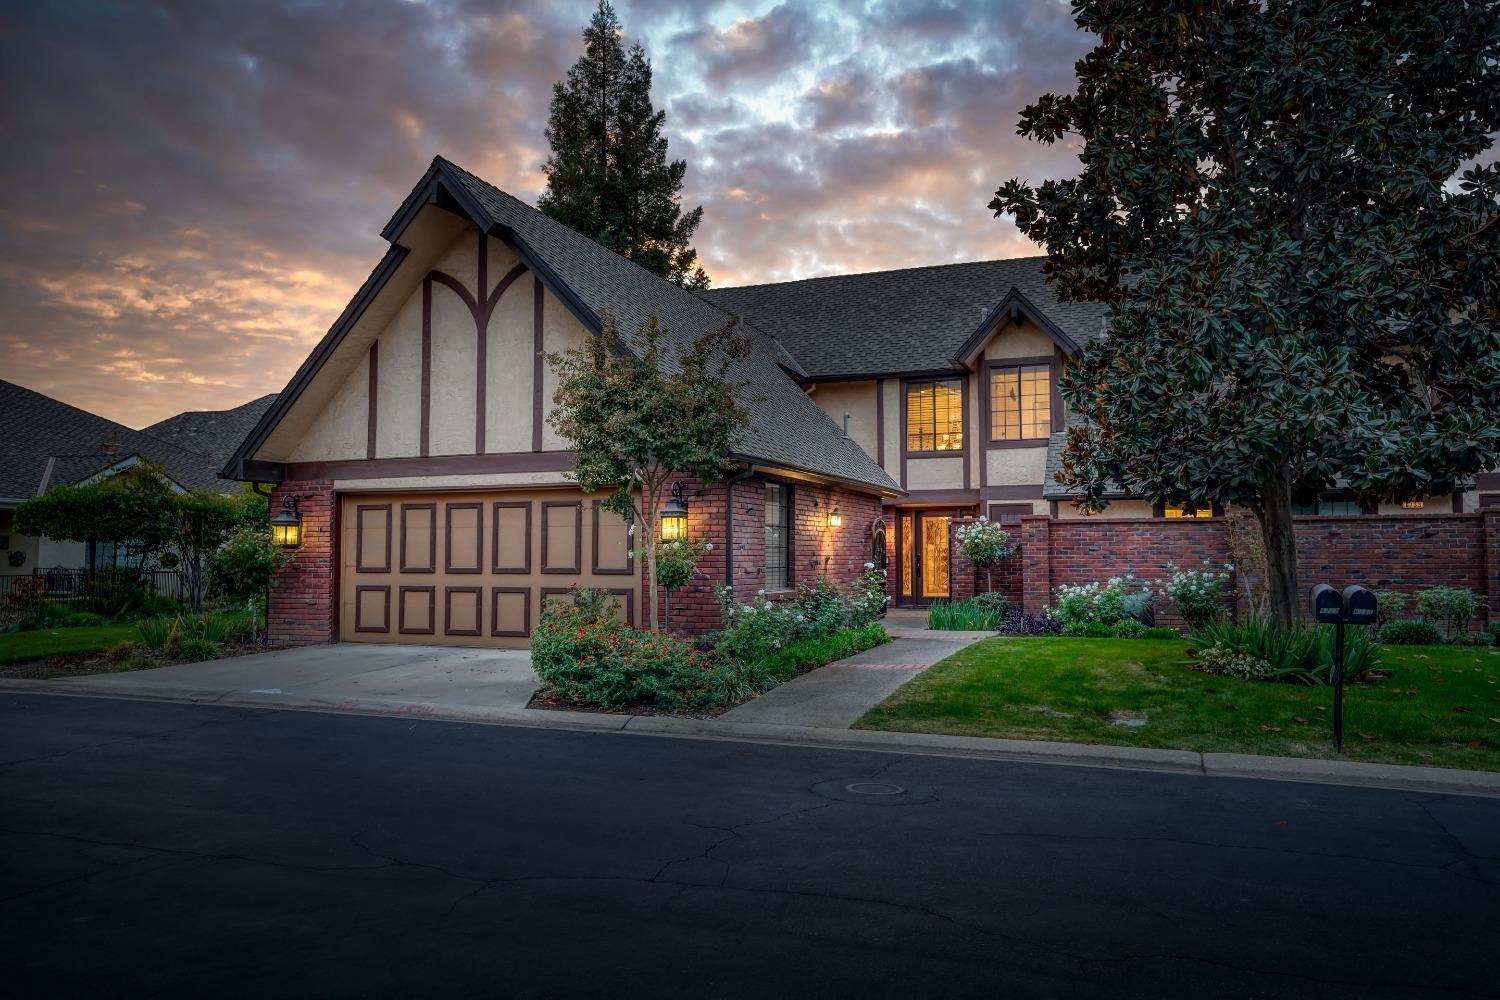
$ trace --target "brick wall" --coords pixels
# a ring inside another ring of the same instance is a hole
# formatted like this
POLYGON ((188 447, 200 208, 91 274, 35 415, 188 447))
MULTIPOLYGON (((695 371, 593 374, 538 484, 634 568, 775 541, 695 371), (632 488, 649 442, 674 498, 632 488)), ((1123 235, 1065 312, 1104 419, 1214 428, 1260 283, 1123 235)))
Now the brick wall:
MULTIPOLYGON (((840 589, 849 589, 870 557, 870 528, 881 511, 880 499, 844 489, 797 483, 792 485, 791 586, 825 575, 840 589), (827 524, 832 506, 838 505, 843 523, 836 529, 827 524)), ((672 630, 697 633, 721 628, 722 618, 712 590, 724 582, 727 545, 726 484, 720 481, 705 488, 693 480, 684 479, 689 511, 689 537, 714 544, 700 561, 698 573, 692 583, 671 595, 670 610, 662 609, 672 630)), ((734 590, 738 600, 748 601, 765 588, 765 481, 757 477, 727 485, 732 492, 734 590)), ((642 573, 643 611, 638 620, 645 622, 646 578, 644 567, 642 573)))
MULTIPOLYGON (((1500 608, 1500 510, 1462 514, 1300 517, 1293 519, 1298 549, 1298 579, 1304 591, 1319 581, 1341 586, 1357 582, 1374 588, 1411 592, 1440 584, 1470 588, 1500 608)), ((1059 519, 1023 516, 1018 564, 1022 579, 1020 591, 1025 609, 1034 613, 1049 604, 1056 586, 1100 581, 1129 573, 1142 578, 1160 578, 1168 562, 1192 569, 1208 559, 1218 565, 1230 561, 1226 523, 1223 519, 1187 520, 1145 519, 1059 519)))
POLYGON ((268 611, 268 632, 271 645, 290 646, 327 642, 336 638, 336 594, 335 497, 331 481, 291 481, 280 484, 271 496, 269 510, 272 517, 280 511, 284 497, 292 493, 299 497, 302 517, 302 546, 294 552, 288 564, 271 584, 268 611))

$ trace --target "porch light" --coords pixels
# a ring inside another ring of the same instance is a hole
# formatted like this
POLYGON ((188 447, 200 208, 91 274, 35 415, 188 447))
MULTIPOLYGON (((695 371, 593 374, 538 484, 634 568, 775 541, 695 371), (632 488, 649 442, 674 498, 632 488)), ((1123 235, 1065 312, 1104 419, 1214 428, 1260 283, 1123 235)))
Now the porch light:
POLYGON ((289 495, 283 498, 281 510, 270 521, 272 541, 283 549, 292 550, 299 548, 302 543, 302 520, 298 496, 289 495))
POLYGON ((841 527, 842 523, 842 517, 840 508, 836 503, 829 514, 828 521, 830 527, 837 528, 841 527))
POLYGON ((679 481, 673 485, 670 498, 661 511, 661 537, 665 542, 685 538, 687 531, 687 507, 683 494, 682 483, 679 481))

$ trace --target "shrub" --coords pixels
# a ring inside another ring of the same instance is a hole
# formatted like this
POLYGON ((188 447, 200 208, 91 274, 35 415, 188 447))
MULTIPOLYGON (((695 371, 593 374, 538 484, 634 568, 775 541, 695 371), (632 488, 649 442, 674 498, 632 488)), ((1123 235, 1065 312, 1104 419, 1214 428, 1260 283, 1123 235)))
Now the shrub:
POLYGON ((614 709, 640 705, 662 709, 704 708, 747 697, 765 682, 764 673, 752 667, 732 666, 721 654, 698 652, 689 641, 667 634, 645 633, 627 626, 612 616, 598 613, 603 602, 587 597, 579 603, 576 594, 573 602, 554 601, 544 607, 532 644, 532 664, 549 693, 568 699, 614 709))
POLYGON ((254 641, 255 621, 253 617, 247 615, 221 619, 223 630, 223 642, 234 645, 247 645, 254 641))
POLYGON ((690 583, 697 571, 698 562, 703 554, 712 549, 712 543, 690 540, 685 537, 667 540, 658 540, 656 555, 656 578, 658 586, 669 592, 678 590, 690 583))
POLYGON ((1478 598, 1470 589, 1445 586, 1439 586, 1416 592, 1416 610, 1423 621, 1442 624, 1445 636, 1451 638, 1466 631, 1469 623, 1484 604, 1483 598, 1478 598))
POLYGON ((1147 627, 1140 638, 1154 640, 1177 640, 1182 637, 1177 630, 1171 627, 1157 626, 1147 627))
POLYGON ((1246 680, 1264 680, 1271 676, 1272 669, 1269 663, 1249 652, 1232 649, 1221 645, 1216 645, 1199 651, 1196 658, 1196 665, 1206 673, 1246 680))
MULTIPOLYGON (((1245 653, 1268 664, 1266 679, 1307 684, 1329 684, 1333 679, 1334 626, 1311 628, 1300 626, 1289 629, 1278 628, 1270 619, 1248 614, 1237 621, 1216 620, 1203 624, 1191 634, 1201 650, 1219 646, 1232 652, 1245 653)), ((1379 649, 1362 629, 1347 629, 1344 664, 1346 678, 1359 678, 1379 664, 1379 649)))
POLYGON ((1062 627, 1061 634, 1066 637, 1107 638, 1114 636, 1114 626, 1096 621, 1070 621, 1062 627))
POLYGON ((1491 643, 1500 647, 1500 621, 1492 621, 1488 626, 1486 632, 1491 638, 1491 643))
POLYGON ((1462 646, 1487 647, 1495 644, 1495 637, 1490 631, 1468 632, 1458 634, 1451 640, 1452 644, 1462 646))
POLYGON ((1404 613, 1407 597, 1404 592, 1386 589, 1373 590, 1377 602, 1376 616, 1376 629, 1399 619, 1404 613))
POLYGON ((1006 613, 1000 629, 1002 634, 1012 636, 1045 636, 1062 634, 1063 623, 1045 611, 1037 615, 1028 614, 1019 608, 1010 608, 1006 613))
POLYGON ((1382 627, 1379 633, 1379 641, 1387 644, 1400 645, 1436 645, 1442 643, 1443 638, 1438 628, 1429 621, 1393 621, 1382 627))
POLYGON ((1205 559, 1205 569, 1184 570, 1171 563, 1167 565, 1168 578, 1155 582, 1190 628, 1214 618, 1221 610, 1220 597, 1230 578, 1233 567, 1227 564, 1220 570, 1211 569, 1209 561, 1205 559))
POLYGON ((1147 626, 1133 619, 1125 619, 1110 628, 1111 635, 1117 638, 1143 638, 1147 631, 1147 626))
POLYGON ((868 561, 864 566, 864 572, 856 580, 846 603, 848 625, 852 628, 861 628, 881 618, 886 612, 888 597, 886 590, 886 573, 868 561))
POLYGON ((1098 582, 1081 585, 1063 585, 1056 589, 1057 602, 1049 612, 1065 625, 1076 622, 1096 622, 1111 626, 1125 618, 1144 618, 1149 611, 1153 594, 1151 589, 1130 575, 1114 577, 1103 583, 1098 582))
POLYGON ((789 644, 763 661, 761 666, 774 680, 783 681, 801 672, 828 664, 890 641, 883 627, 877 623, 858 628, 853 628, 820 638, 806 639, 789 644))
POLYGON ((192 637, 182 640, 176 657, 191 662, 200 662, 218 659, 220 652, 219 644, 203 638, 192 637))
POLYGON ((109 660, 116 662, 128 661, 137 656, 139 649, 138 644, 131 640, 125 639, 114 644, 107 650, 106 655, 109 660))
POLYGON ((101 616, 116 617, 139 612, 149 597, 149 593, 143 571, 136 567, 108 566, 99 569, 88 579, 84 591, 84 602, 91 611, 101 616))
POLYGON ((148 649, 159 652, 164 651, 169 636, 174 629, 175 619, 142 619, 137 625, 141 643, 148 649))
POLYGON ((991 631, 998 630, 1004 619, 1004 611, 997 611, 975 599, 952 602, 935 602, 929 607, 928 628, 935 630, 991 631))
POLYGON ((715 590, 724 620, 724 627, 720 635, 718 650, 732 662, 743 663, 758 662, 795 639, 795 620, 791 611, 781 603, 769 601, 762 594, 745 603, 737 602, 728 587, 719 586, 715 590))
POLYGON ((825 577, 819 576, 814 582, 801 584, 798 588, 795 600, 794 631, 788 639, 816 638, 829 635, 843 628, 845 619, 844 599, 836 587, 825 577))
POLYGON ((85 627, 102 625, 107 622, 107 618, 99 614, 87 612, 73 612, 65 614, 55 624, 59 627, 85 627))

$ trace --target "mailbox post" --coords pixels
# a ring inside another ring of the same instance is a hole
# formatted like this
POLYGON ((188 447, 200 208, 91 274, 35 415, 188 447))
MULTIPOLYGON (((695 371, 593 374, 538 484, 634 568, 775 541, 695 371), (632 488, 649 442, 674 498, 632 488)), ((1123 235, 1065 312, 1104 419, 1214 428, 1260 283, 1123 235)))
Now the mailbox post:
POLYGON ((1312 588, 1310 596, 1310 609, 1315 622, 1335 625, 1334 674, 1334 700, 1333 743, 1335 750, 1342 751, 1342 741, 1344 656, 1345 642, 1344 628, 1346 624, 1373 625, 1376 619, 1376 601, 1374 593, 1360 585, 1350 585, 1339 591, 1326 584, 1318 584, 1312 588))

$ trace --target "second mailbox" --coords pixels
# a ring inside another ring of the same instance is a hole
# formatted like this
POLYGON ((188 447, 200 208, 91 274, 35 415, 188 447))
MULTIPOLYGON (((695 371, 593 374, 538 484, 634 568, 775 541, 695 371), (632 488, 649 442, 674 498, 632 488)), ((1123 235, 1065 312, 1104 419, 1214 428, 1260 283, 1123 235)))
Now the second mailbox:
POLYGON ((1319 584, 1312 589, 1310 601, 1312 615, 1315 621, 1323 623, 1336 623, 1344 621, 1345 609, 1343 595, 1328 584, 1319 584))
POLYGON ((1350 585, 1344 589, 1341 596, 1344 608, 1345 620, 1350 624, 1373 625, 1376 621, 1377 605, 1375 593, 1360 585, 1350 585))

